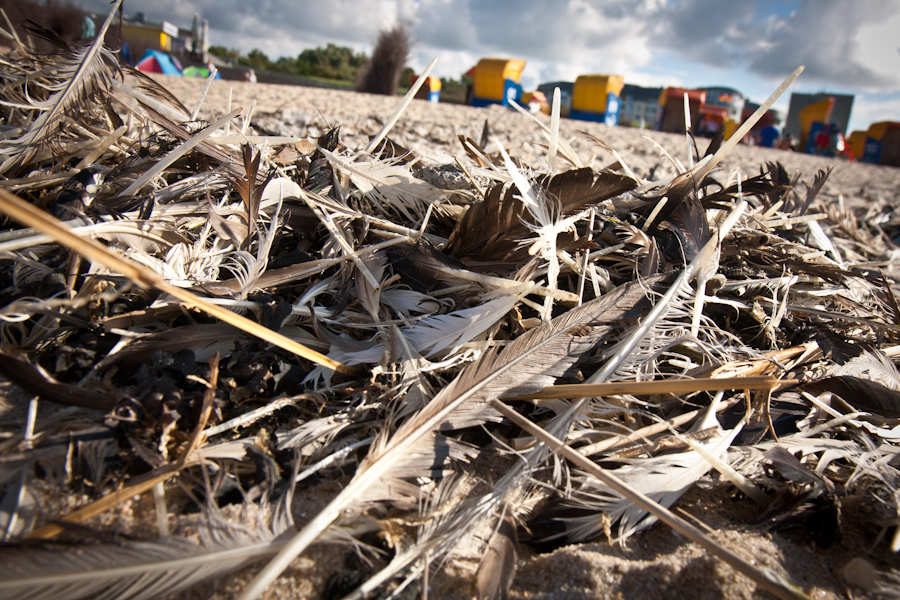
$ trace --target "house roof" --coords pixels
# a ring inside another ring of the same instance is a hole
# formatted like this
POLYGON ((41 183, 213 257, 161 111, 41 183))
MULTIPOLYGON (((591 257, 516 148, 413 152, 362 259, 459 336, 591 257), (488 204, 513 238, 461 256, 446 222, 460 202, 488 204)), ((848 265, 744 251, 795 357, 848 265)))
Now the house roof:
POLYGON ((628 84, 625 84, 620 94, 620 98, 625 98, 630 97, 634 101, 657 101, 663 88, 647 88, 640 86, 628 84))

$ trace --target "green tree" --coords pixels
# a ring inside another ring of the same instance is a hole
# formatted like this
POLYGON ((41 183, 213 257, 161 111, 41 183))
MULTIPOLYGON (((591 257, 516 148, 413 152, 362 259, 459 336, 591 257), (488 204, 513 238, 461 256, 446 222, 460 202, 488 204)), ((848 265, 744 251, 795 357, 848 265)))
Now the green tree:
POLYGON ((266 54, 257 49, 253 49, 248 53, 246 57, 242 57, 239 62, 242 64, 249 66, 254 69, 265 70, 270 70, 272 66, 272 63, 266 54))
POLYGON ((233 48, 229 49, 223 46, 211 46, 208 50, 209 53, 223 59, 233 64, 237 64, 241 53, 237 48, 233 48))
POLYGON ((269 70, 296 76, 313 77, 354 82, 358 79, 359 69, 367 63, 367 56, 362 53, 356 53, 350 48, 328 44, 327 46, 304 50, 296 58, 281 57, 274 61, 261 51, 255 48, 243 56, 237 49, 228 49, 222 46, 210 46, 209 53, 258 70, 269 70))
POLYGON ((350 48, 329 43, 325 48, 319 47, 312 49, 306 49, 299 54, 295 62, 298 75, 327 78, 348 81, 355 81, 360 68, 366 63, 367 58, 365 54, 355 52, 350 48))

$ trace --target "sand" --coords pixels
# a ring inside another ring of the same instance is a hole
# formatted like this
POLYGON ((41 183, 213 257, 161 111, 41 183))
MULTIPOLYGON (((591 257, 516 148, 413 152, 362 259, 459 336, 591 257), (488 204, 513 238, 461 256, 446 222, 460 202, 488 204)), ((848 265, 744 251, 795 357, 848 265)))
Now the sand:
MULTIPOLYGON (((755 584, 659 523, 630 541, 625 548, 600 543, 570 546, 543 556, 522 547, 511 597, 540 599, 769 598, 755 584)), ((675 506, 680 513, 709 531, 714 538, 752 561, 787 576, 815 599, 848 598, 848 591, 837 573, 851 558, 865 556, 881 570, 900 565, 883 542, 873 554, 868 553, 877 533, 847 516, 841 541, 827 549, 818 548, 804 529, 762 534, 747 524, 760 515, 747 512, 748 501, 741 502, 743 512, 736 512, 734 499, 725 493, 694 490, 675 506)), ((350 148, 362 148, 400 104, 401 99, 325 89, 215 81, 199 114, 204 119, 224 113, 229 106, 253 107, 252 125, 258 133, 317 137, 330 126, 341 123, 343 140, 350 148)), ((547 143, 534 122, 517 112, 499 107, 477 109, 463 106, 414 101, 389 135, 431 163, 442 164, 465 155, 457 135, 479 139, 486 119, 491 131, 512 154, 525 157, 534 148, 547 143)), ((764 162, 781 161, 790 173, 800 170, 808 182, 819 169, 834 169, 817 202, 825 203, 845 202, 863 217, 867 212, 900 206, 900 169, 856 163, 740 144, 721 164, 726 172, 736 168, 745 174, 757 174, 764 162)), ((683 161, 688 154, 685 136, 563 119, 560 130, 585 163, 600 167, 615 161, 610 154, 578 132, 582 130, 607 142, 639 176, 667 166, 655 142, 683 161)), ((328 546, 299 559, 263 597, 268 598, 323 598, 328 576, 345 561, 345 551, 328 546)), ((431 598, 472 598, 470 565, 451 565, 431 583, 431 598)), ((253 567, 208 587, 178 597, 232 599, 260 567, 253 567)), ((195 105, 204 81, 160 76, 158 80, 191 108, 195 105)), ((539 120, 549 124, 549 118, 539 114, 539 120)), ((857 589, 852 597, 866 597, 857 589)))
MULTIPOLYGON (((253 107, 252 123, 259 129, 278 135, 318 135, 331 125, 341 124, 344 143, 353 148, 362 147, 400 105, 401 98, 326 89, 217 80, 212 85, 200 112, 201 119, 224 113, 228 107, 253 107)), ((547 142, 534 122, 515 111, 500 107, 479 108, 414 100, 390 133, 391 138, 433 163, 446 163, 464 154, 458 134, 480 140, 485 120, 489 121, 489 129, 513 155, 527 156, 526 146, 546 146, 547 142)), ((808 181, 819 170, 833 167, 833 171, 819 198, 824 202, 843 200, 854 207, 867 208, 875 204, 900 205, 900 169, 740 144, 721 164, 724 170, 740 169, 744 174, 759 174, 760 166, 770 161, 781 161, 789 173, 800 171, 808 181)), ((597 123, 562 119, 559 129, 585 163, 595 154, 594 166, 598 168, 615 161, 611 155, 577 132, 583 131, 601 139, 620 154, 628 166, 639 175, 646 175, 655 167, 664 167, 664 159, 654 141, 682 162, 687 158, 687 140, 681 135, 622 127, 610 127, 597 123)), ((158 80, 177 96, 190 109, 195 105, 204 83, 202 79, 159 76, 158 80)), ((549 124, 549 116, 537 115, 542 122, 549 124)), ((698 143, 702 149, 707 140, 701 138, 698 143)))

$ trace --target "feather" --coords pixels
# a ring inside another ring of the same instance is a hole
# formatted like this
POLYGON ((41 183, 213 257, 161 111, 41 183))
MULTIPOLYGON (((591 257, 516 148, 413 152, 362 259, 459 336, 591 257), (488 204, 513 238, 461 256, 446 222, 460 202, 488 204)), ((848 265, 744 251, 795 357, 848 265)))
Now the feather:
MULTIPOLYGON (((505 260, 519 247, 519 241, 530 236, 529 225, 535 225, 534 220, 528 218, 525 205, 515 194, 515 186, 506 189, 505 194, 503 185, 494 185, 481 202, 472 205, 458 221, 443 252, 458 258, 471 257, 482 261, 505 260)), ((561 173, 551 179, 543 178, 538 182, 546 195, 559 203, 560 217, 570 217, 605 200, 629 191, 637 185, 633 179, 607 170, 595 176, 591 168, 582 168, 561 173)))
MULTIPOLYGON (((517 296, 505 294, 474 307, 423 318, 414 324, 400 328, 400 332, 409 342, 415 352, 427 358, 442 354, 453 354, 462 346, 483 333, 506 315, 518 300, 517 296)), ((327 355, 333 359, 348 365, 379 363, 386 350, 385 345, 374 341, 363 342, 335 336, 331 338, 331 350, 327 355)), ((316 378, 321 370, 317 370, 309 377, 316 378)))
POLYGON ((717 542, 667 509, 658 505, 645 495, 634 489, 569 446, 562 440, 539 427, 498 400, 494 400, 490 403, 505 416, 567 459, 599 479, 622 495, 654 515, 674 530, 699 545, 741 573, 749 577, 762 587, 783 600, 810 600, 808 596, 795 585, 770 569, 761 569, 717 542))
POLYGON ((152 286, 171 295, 245 331, 251 332, 258 337, 320 364, 327 365, 331 368, 354 374, 352 370, 329 359, 275 332, 208 302, 186 291, 169 284, 153 272, 121 257, 94 241, 77 236, 61 226, 58 221, 39 209, 4 190, 0 189, 0 211, 25 224, 52 236, 58 242, 63 244, 89 259, 121 273, 139 285, 152 286))
POLYGON ((129 542, 119 545, 82 546, 62 552, 25 547, 0 549, 0 596, 25 600, 70 600, 104 598, 123 600, 152 600, 183 590, 202 581, 231 573, 247 563, 274 554, 284 542, 269 542, 248 546, 211 551, 186 540, 172 538, 157 541, 129 542))
POLYGON ((812 185, 806 185, 807 189, 807 193, 802 202, 798 201, 792 206, 785 206, 785 210, 790 214, 797 215, 801 215, 805 214, 812 202, 824 186, 834 167, 830 167, 826 170, 820 170, 816 175, 812 185))
POLYGON ((517 560, 517 542, 516 527, 511 517, 505 517, 500 522, 496 530, 491 537, 483 559, 476 573, 476 599, 481 600, 495 600, 499 598, 507 599, 514 578, 517 560))
POLYGON ((359 258, 364 266, 366 271, 372 275, 377 283, 374 287, 365 276, 355 277, 354 281, 356 289, 356 296, 360 303, 366 310, 374 322, 378 323, 381 319, 379 315, 380 311, 380 304, 381 282, 383 281, 386 262, 386 258, 384 254, 380 253, 371 253, 359 258))
MULTIPOLYGON (((434 433, 440 429, 453 429, 485 422, 492 417, 486 405, 494 398, 525 393, 546 387, 613 331, 614 324, 630 315, 637 314, 646 291, 642 285, 632 283, 620 287, 603 297, 578 307, 542 326, 529 331, 498 353, 490 352, 466 368, 421 411, 401 425, 393 435, 374 444, 352 480, 266 567, 249 586, 242 598, 248 600, 255 598, 301 553, 343 514, 359 503, 362 498, 391 496, 390 490, 417 469, 434 462, 434 433)), ((645 283, 651 286, 660 283, 660 278, 645 283)))
MULTIPOLYGON (((539 255, 547 264, 547 286, 551 291, 556 289, 560 270, 557 246, 558 234, 575 229, 573 220, 559 218, 561 207, 554 200, 543 194, 536 194, 510 158, 504 148, 500 145, 500 151, 507 169, 520 194, 518 198, 525 206, 535 223, 531 228, 538 237, 528 250, 530 255, 539 255)), ((545 322, 551 319, 554 298, 547 296, 540 315, 545 322)))
MULTIPOLYGON (((438 482, 433 492, 424 497, 420 515, 416 542, 406 547, 400 546, 388 565, 347 596, 342 600, 359 600, 370 597, 380 586, 405 569, 416 563, 422 564, 425 556, 440 556, 454 548, 462 533, 471 522, 472 513, 479 507, 464 495, 473 484, 469 476, 454 476, 450 475, 438 482)), ((406 581, 421 576, 427 565, 417 568, 413 568, 406 581)))
MULTIPOLYGON (((584 382, 593 384, 606 382, 614 373, 620 373, 627 365, 635 365, 639 370, 646 359, 632 352, 644 342, 647 335, 677 308, 676 298, 683 293, 691 279, 704 269, 709 256, 719 252, 719 237, 709 240, 656 304, 652 311, 619 343, 613 355, 604 366, 584 382)), ((696 451, 674 456, 665 456, 657 459, 660 464, 650 462, 644 463, 645 467, 625 467, 621 474, 629 476, 634 484, 644 486, 643 492, 652 497, 658 497, 662 503, 675 501, 693 482, 711 467, 696 451)), ((595 508, 603 507, 614 519, 620 519, 620 537, 626 537, 648 523, 643 520, 645 513, 620 497, 608 496, 603 493, 585 492, 584 503, 593 502, 595 508)), ((592 535, 603 529, 602 521, 592 514, 572 521, 572 536, 592 535)), ((720 235, 724 238, 747 206, 745 201, 741 200, 720 228, 720 235)), ((715 441, 722 445, 709 447, 713 454, 724 452, 737 432, 728 435, 720 434, 715 441)), ((708 411, 707 420, 715 420, 714 411, 708 411)), ((660 340, 654 338, 653 344, 658 345, 660 340)), ((582 399, 574 405, 579 405, 586 401, 582 399)))
POLYGON ((114 407, 119 400, 118 396, 99 390, 89 390, 70 384, 59 382, 48 374, 39 366, 7 354, 0 353, 0 374, 29 393, 39 396, 43 399, 61 404, 99 410, 108 410, 114 407))
POLYGON ((453 354, 464 344, 474 339, 486 331, 509 312, 518 301, 518 296, 504 294, 473 307, 421 319, 416 323, 401 329, 404 335, 413 345, 417 352, 427 357, 443 354, 453 354))
POLYGON ((22 136, 4 144, 0 154, 13 154, 0 165, 0 173, 5 173, 13 166, 26 164, 33 158, 55 133, 62 120, 68 115, 80 113, 85 101, 98 93, 109 89, 111 80, 117 76, 121 77, 116 57, 103 46, 105 35, 122 1, 117 0, 106 20, 100 28, 94 41, 89 47, 75 53, 65 61, 57 64, 57 77, 61 83, 49 89, 58 89, 44 102, 34 104, 28 108, 43 110, 22 136))
POLYGON ((852 358, 836 369, 832 375, 839 377, 843 376, 862 377, 881 384, 895 391, 900 391, 900 372, 892 361, 883 353, 876 351, 869 352, 864 350, 857 356, 852 358))
POLYGON ((173 355, 183 350, 192 350, 196 361, 207 362, 215 353, 225 357, 232 352, 236 344, 247 339, 238 328, 223 323, 213 323, 176 327, 154 334, 146 336, 130 344, 120 351, 107 357, 97 365, 98 370, 116 364, 121 364, 129 373, 148 361, 153 353, 161 350, 173 355))
MULTIPOLYGON (((239 283, 239 289, 234 295, 236 299, 245 300, 249 294, 259 289, 259 283, 267 268, 271 249, 280 226, 279 220, 282 203, 279 198, 272 219, 267 228, 255 220, 251 221, 251 232, 255 228, 258 233, 258 243, 255 255, 248 251, 242 250, 236 252, 230 256, 230 261, 223 263, 224 267, 232 272, 239 283)), ((247 247, 250 234, 245 239, 244 247, 247 247)), ((256 201, 256 209, 258 212, 258 197, 256 201)))
POLYGON ((248 228, 248 234, 244 239, 240 249, 247 250, 252 237, 257 230, 257 220, 260 206, 260 202, 265 186, 258 185, 257 178, 262 153, 258 151, 254 157, 250 144, 243 144, 241 148, 245 175, 234 179, 234 188, 239 194, 243 202, 247 216, 248 228))
POLYGON ((431 296, 412 290, 400 288, 389 288, 381 291, 380 297, 382 302, 391 308, 400 316, 407 318, 414 313, 435 313, 440 309, 441 304, 431 296))
MULTIPOLYGON (((639 460, 613 471, 616 476, 660 505, 667 508, 676 502, 697 480, 708 472, 712 465, 698 452, 694 450, 639 460)), ((618 539, 622 540, 655 522, 656 518, 648 515, 647 511, 602 485, 595 479, 589 477, 584 480, 584 487, 575 494, 569 505, 604 512, 612 522, 619 522, 618 539)), ((604 517, 594 514, 566 520, 567 536, 570 541, 581 541, 593 538, 604 531, 604 517)), ((695 442, 717 458, 722 457, 742 428, 738 427, 728 431, 718 430, 717 434, 701 442, 695 442)), ((705 416, 690 431, 695 432, 718 426, 714 411, 719 402, 712 402, 705 416)), ((721 393, 716 397, 721 400, 721 393)))
POLYGON ((804 385, 805 390, 816 394, 830 392, 839 396, 845 401, 856 409, 868 411, 888 417, 895 418, 900 417, 900 392, 874 380, 865 379, 848 375, 842 375, 824 378, 804 385))
POLYGON ((206 580, 230 574, 242 566, 277 552, 286 543, 277 539, 263 522, 253 527, 255 539, 244 533, 245 529, 229 525, 222 519, 205 537, 212 538, 201 545, 178 537, 147 541, 132 541, 114 544, 81 545, 74 548, 54 548, 32 545, 10 545, 0 548, 0 597, 34 600, 75 600, 84 599, 149 600, 167 596, 206 580))
POLYGON ((392 164, 388 161, 348 162, 323 148, 319 150, 335 165, 349 172, 351 181, 364 194, 372 198, 387 201, 394 210, 407 220, 414 222, 421 220, 429 204, 438 202, 447 196, 447 192, 411 175, 409 167, 392 164))

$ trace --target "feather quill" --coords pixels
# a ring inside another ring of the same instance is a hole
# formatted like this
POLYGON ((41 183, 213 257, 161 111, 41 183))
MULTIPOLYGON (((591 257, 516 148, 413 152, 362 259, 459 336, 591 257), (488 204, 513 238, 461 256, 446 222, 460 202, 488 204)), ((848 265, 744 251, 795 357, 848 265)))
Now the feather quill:
POLYGON ((277 539, 264 527, 253 527, 260 539, 251 540, 238 528, 215 531, 216 542, 202 545, 180 538, 166 538, 150 541, 133 541, 119 544, 84 545, 63 550, 11 545, 0 549, 0 597, 24 600, 76 600, 85 599, 150 600, 170 595, 208 579, 226 575, 249 563, 277 552, 286 542, 277 539))
MULTIPOLYGON (((643 286, 631 283, 620 287, 604 297, 585 304, 522 336, 498 353, 490 352, 464 370, 421 411, 401 425, 391 437, 375 443, 353 479, 335 499, 316 516, 261 572, 244 593, 242 600, 254 599, 301 553, 341 516, 359 504, 361 497, 384 496, 385 489, 396 485, 409 475, 412 466, 421 465, 423 461, 433 462, 435 432, 441 429, 455 429, 484 422, 488 418, 496 418, 487 406, 490 400, 507 395, 521 394, 546 387, 613 331, 615 323, 630 315, 639 314, 638 306, 645 295, 643 286)), ((658 284, 661 279, 654 279, 648 285, 658 284)))
MULTIPOLYGON (((708 472, 712 465, 696 450, 639 460, 613 471, 620 479, 666 508, 675 503, 697 480, 708 472)), ((656 518, 648 515, 646 510, 603 486, 595 479, 587 478, 584 487, 573 504, 605 512, 613 522, 619 521, 618 539, 624 539, 655 522, 656 518)), ((716 409, 722 397, 721 391, 703 417, 690 431, 694 432, 716 427, 718 432, 712 437, 697 443, 715 457, 722 457, 741 429, 742 425, 728 431, 722 431, 716 418, 716 409)), ((568 540, 581 541, 595 537, 604 529, 603 518, 595 513, 582 517, 566 519, 568 540)))
POLYGON ((68 64, 62 62, 59 75, 61 80, 67 83, 42 104, 30 107, 44 110, 25 134, 10 143, 8 149, 4 147, 3 154, 12 153, 0 166, 0 173, 6 173, 12 166, 25 164, 36 155, 66 115, 77 110, 78 105, 101 90, 108 89, 114 74, 118 70, 116 58, 103 46, 105 35, 122 1, 117 0, 109 14, 97 33, 95 40, 89 47, 73 56, 68 64))

